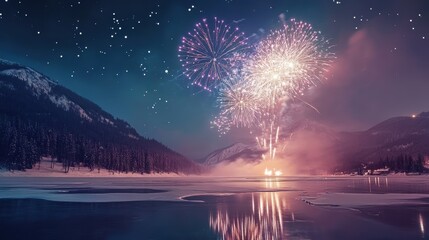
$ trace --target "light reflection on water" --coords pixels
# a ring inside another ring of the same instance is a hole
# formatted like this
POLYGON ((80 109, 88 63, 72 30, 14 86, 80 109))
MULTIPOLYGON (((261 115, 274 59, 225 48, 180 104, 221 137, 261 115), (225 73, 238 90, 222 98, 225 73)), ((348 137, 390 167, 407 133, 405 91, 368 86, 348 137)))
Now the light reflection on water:
MULTIPOLYGON (((201 200, 194 202, 142 201, 95 203, 97 202, 79 203, 30 199, 0 199, 0 226, 2 239, 151 239, 165 240, 172 239, 223 239, 227 240, 238 239, 303 239, 334 240, 338 239, 357 240, 367 239, 371 240, 388 239, 396 240, 409 239, 428 239, 429 197, 423 199, 428 205, 368 205, 353 210, 347 208, 311 205, 301 200, 303 196, 309 198, 332 193, 347 193, 371 195, 388 193, 407 194, 429 194, 429 185, 426 177, 366 176, 356 177, 290 178, 286 177, 272 178, 231 178, 205 179, 167 179, 155 180, 151 179, 125 180, 117 179, 110 181, 96 179, 84 184, 72 179, 59 180, 60 184, 52 184, 51 180, 25 179, 21 185, 27 187, 33 195, 40 188, 43 192, 37 195, 57 199, 69 197, 76 199, 89 197, 90 193, 57 194, 59 190, 70 191, 70 189, 95 188, 99 194, 91 194, 105 200, 120 196, 124 199, 138 195, 157 196, 176 193, 174 191, 162 193, 122 193, 120 194, 105 190, 114 187, 124 192, 129 192, 131 186, 143 185, 147 189, 177 189, 178 195, 183 195, 182 191, 200 189, 205 193, 217 193, 213 195, 203 195, 190 197, 186 200, 201 200), (230 194, 216 196, 223 191, 230 194), (46 193, 46 188, 51 189, 52 193, 46 193), (50 226, 48 231, 41 226, 50 226), (50 183, 49 187, 43 183, 50 183)), ((2 179, 0 183, 0 195, 17 188, 16 179, 8 184, 2 179)))
MULTIPOLYGON (((246 209, 251 208, 251 211, 240 211, 240 209, 232 209, 222 205, 223 204, 218 204, 217 209, 215 213, 210 214, 209 221, 210 228, 225 240, 248 239, 248 240, 277 239, 282 239, 284 236, 284 215, 286 215, 288 211, 286 199, 282 198, 280 201, 279 192, 263 192, 257 195, 252 194, 251 203, 247 206, 242 206, 246 209)), ((268 189, 279 188, 279 182, 274 179, 266 179, 265 184, 268 189)), ((290 219, 294 220, 294 213, 289 211, 290 219)))
MULTIPOLYGON (((349 236, 347 231, 354 231, 358 233, 363 229, 372 228, 372 231, 380 231, 390 239, 404 239, 402 235, 398 235, 402 227, 409 228, 419 239, 427 239, 425 228, 427 213, 426 207, 416 207, 408 206, 406 209, 398 206, 390 206, 376 207, 366 206, 362 209, 338 211, 338 207, 325 207, 309 206, 298 199, 301 194, 310 195, 321 192, 337 192, 370 194, 396 193, 429 193, 425 181, 410 183, 384 176, 371 176, 369 177, 340 180, 300 181, 302 182, 288 181, 283 178, 266 178, 259 181, 263 189, 262 192, 255 192, 245 197, 236 196, 230 203, 224 199, 216 202, 214 209, 209 212, 209 227, 217 235, 218 239, 230 240, 245 239, 253 240, 272 239, 342 239, 329 234, 325 236, 313 235, 313 230, 321 226, 332 227, 328 222, 336 222, 340 225, 350 221, 355 224, 345 225, 350 230, 344 230, 344 236, 349 236), (378 225, 361 222, 364 218, 376 220, 378 225), (308 190, 303 192, 294 189, 303 189, 308 190), (398 232, 394 233, 388 233, 394 230, 398 232), (342 214, 346 215, 342 221, 342 214), (292 188, 293 191, 284 191, 292 188), (390 230, 380 230, 385 228, 390 230)), ((361 239, 358 237, 350 239, 361 239)), ((367 239, 377 239, 373 237, 367 239)))

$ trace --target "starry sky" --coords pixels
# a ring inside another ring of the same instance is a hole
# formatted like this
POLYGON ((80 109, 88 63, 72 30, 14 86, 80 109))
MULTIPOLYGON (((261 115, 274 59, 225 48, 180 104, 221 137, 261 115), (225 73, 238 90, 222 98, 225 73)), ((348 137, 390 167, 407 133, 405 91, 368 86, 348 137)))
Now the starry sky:
POLYGON ((271 30, 280 27, 280 16, 302 20, 310 23, 331 41, 336 57, 328 80, 306 95, 304 99, 319 108, 320 114, 308 113, 308 117, 339 130, 363 130, 389 117, 429 111, 429 5, 428 1, 376 0, 337 0, 303 1, 275 0, 207 0, 201 1, 169 0, 132 0, 112 1, 108 0, 66 1, 42 0, 0 0, 0 58, 17 62, 33 67, 84 97, 88 98, 116 117, 126 120, 143 136, 156 139, 190 158, 197 159, 218 148, 243 140, 243 134, 231 134, 220 137, 216 130, 210 128, 210 122, 216 113, 215 95, 190 85, 190 81, 183 76, 177 50, 183 36, 204 18, 218 17, 232 26, 238 27, 249 36, 256 35, 262 38, 271 30))

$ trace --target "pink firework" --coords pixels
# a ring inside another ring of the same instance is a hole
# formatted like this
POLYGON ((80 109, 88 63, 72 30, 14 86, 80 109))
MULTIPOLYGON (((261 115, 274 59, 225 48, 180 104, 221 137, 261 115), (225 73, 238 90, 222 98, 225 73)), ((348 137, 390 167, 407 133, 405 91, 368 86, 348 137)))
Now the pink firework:
POLYGON ((206 19, 196 25, 192 32, 189 32, 187 36, 182 38, 182 44, 179 48, 179 59, 182 64, 184 75, 191 80, 193 85, 197 85, 205 89, 210 91, 211 88, 215 86, 230 73, 238 60, 237 53, 241 52, 247 48, 247 39, 241 31, 237 28, 232 28, 226 24, 221 20, 214 18, 214 22, 211 26, 206 19))

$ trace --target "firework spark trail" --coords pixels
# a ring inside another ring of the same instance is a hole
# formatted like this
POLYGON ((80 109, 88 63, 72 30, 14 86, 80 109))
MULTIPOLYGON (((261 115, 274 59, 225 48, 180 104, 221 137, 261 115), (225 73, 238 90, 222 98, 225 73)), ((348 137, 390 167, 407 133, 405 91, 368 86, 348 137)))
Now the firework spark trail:
MULTIPOLYGON (((305 91, 326 79, 326 74, 334 56, 330 51, 329 43, 321 37, 320 33, 313 30, 310 24, 302 22, 298 22, 292 19, 280 29, 272 32, 263 40, 257 45, 255 53, 249 60, 245 62, 243 69, 249 77, 250 83, 258 96, 262 99, 264 111, 263 120, 258 120, 268 124, 261 124, 261 132, 262 136, 257 139, 257 143, 265 142, 267 137, 269 142, 268 149, 266 145, 263 146, 269 154, 269 159, 275 159, 279 149, 282 152, 286 146, 280 138, 280 127, 284 109, 287 101, 297 99, 299 100, 319 113, 318 109, 299 97, 304 95, 305 91), (275 134, 273 129, 276 127, 275 134)), ((266 162, 267 166, 265 173, 266 175, 281 174, 281 171, 269 168, 270 163, 266 162)), ((264 154, 263 159, 268 159, 264 154)))
POLYGON ((184 69, 183 74, 191 80, 193 85, 197 85, 211 92, 211 88, 217 86, 218 82, 231 73, 232 68, 235 64, 237 53, 247 49, 247 38, 244 37, 244 33, 240 32, 238 28, 232 28, 224 23, 224 21, 214 18, 213 28, 212 29, 205 18, 201 23, 197 23, 194 27, 193 32, 189 32, 187 37, 182 37, 182 44, 179 48, 179 59, 184 69))
POLYGON ((283 28, 273 31, 263 40, 256 47, 256 51, 244 65, 243 70, 248 77, 250 82, 249 84, 260 99, 263 119, 258 120, 260 124, 262 136, 257 139, 258 144, 262 147, 260 143, 267 141, 269 142, 268 146, 263 146, 267 151, 269 159, 275 159, 278 150, 280 146, 280 131, 281 119, 286 102, 294 99, 298 99, 308 106, 319 112, 315 107, 299 98, 311 87, 315 86, 326 78, 326 73, 334 57, 330 50, 329 43, 321 37, 320 32, 315 32, 310 24, 296 21, 293 19, 283 25, 283 28))
POLYGON ((315 111, 319 114, 321 114, 321 112, 314 106, 306 101, 305 101, 302 99, 298 97, 295 98, 297 99, 309 107, 315 111))

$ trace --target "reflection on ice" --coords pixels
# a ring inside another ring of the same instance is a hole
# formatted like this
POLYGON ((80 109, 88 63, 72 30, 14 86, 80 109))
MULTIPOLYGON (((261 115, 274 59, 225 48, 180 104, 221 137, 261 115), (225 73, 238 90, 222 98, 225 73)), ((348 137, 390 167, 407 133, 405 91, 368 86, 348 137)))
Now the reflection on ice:
MULTIPOLYGON (((287 209, 287 204, 285 199, 280 200, 278 192, 264 192, 257 195, 252 194, 251 206, 242 206, 246 209, 234 209, 228 208, 222 204, 218 204, 216 212, 209 217, 209 225, 212 230, 219 234, 220 238, 225 240, 242 239, 256 240, 265 239, 283 239, 284 233, 283 218, 287 209), (247 210, 251 207, 251 211, 247 210)), ((278 181, 271 179, 265 183, 268 188, 278 187, 278 181)), ((291 219, 294 220, 294 214, 291 212, 291 219)))
POLYGON ((373 189, 372 190, 372 185, 375 185, 373 186, 379 188, 383 188, 387 189, 389 186, 388 178, 386 177, 384 177, 384 184, 382 178, 380 183, 380 177, 373 177, 373 181, 371 177, 368 177, 368 182, 369 192, 371 193, 373 189))
POLYGON ((425 231, 424 222, 423 216, 420 212, 419 215, 419 221, 420 231, 423 237, 425 235, 425 231))
POLYGON ((209 223, 211 228, 223 237, 221 238, 226 240, 239 239, 247 239, 251 240, 268 239, 281 239, 283 232, 283 218, 278 193, 274 192, 268 192, 260 194, 259 198, 252 197, 252 212, 244 215, 230 212, 225 208, 219 207, 216 213, 210 215, 209 223))
POLYGON ((279 189, 280 187, 280 182, 278 178, 274 178, 268 177, 270 178, 265 178, 264 182, 265 184, 265 188, 270 189, 279 189))

